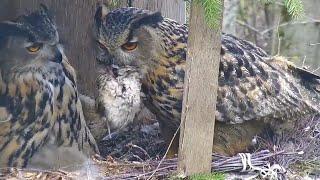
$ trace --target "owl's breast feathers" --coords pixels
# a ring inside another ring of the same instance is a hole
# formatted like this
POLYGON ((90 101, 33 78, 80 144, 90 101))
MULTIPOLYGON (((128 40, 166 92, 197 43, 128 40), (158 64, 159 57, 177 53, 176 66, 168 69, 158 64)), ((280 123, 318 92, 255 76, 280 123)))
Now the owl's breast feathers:
MULTIPOLYGON (((221 122, 233 124, 242 123, 251 120, 260 120, 269 123, 273 121, 276 123, 299 118, 307 114, 319 113, 320 105, 320 82, 319 77, 305 70, 296 67, 287 61, 279 57, 270 58, 262 49, 249 42, 237 38, 231 35, 222 34, 221 60, 219 69, 218 92, 216 116, 216 120, 221 122)), ((183 82, 185 73, 187 37, 188 31, 186 26, 177 23, 166 18, 155 27, 158 34, 162 41, 161 45, 163 50, 162 55, 158 60, 158 64, 154 69, 150 70, 143 82, 142 89, 147 96, 146 103, 149 108, 163 121, 167 121, 168 118, 174 120, 174 124, 178 125, 179 123, 182 104, 183 82)))
POLYGON ((82 108, 78 96, 73 69, 65 59, 61 65, 55 64, 55 65, 39 68, 29 68, 25 70, 17 71, 10 74, 0 74, 0 155, 0 167, 12 166, 25 167, 33 156, 49 143, 53 143, 57 146, 76 146, 79 151, 97 151, 96 144, 85 123, 83 116, 82 108))
POLYGON ((53 125, 53 120, 56 115, 54 112, 53 102, 53 87, 47 82, 36 78, 31 72, 23 74, 23 76, 14 77, 6 82, 1 79, 0 90, 0 129, 1 127, 0 136, 0 153, 1 151, 0 161, 1 167, 6 166, 27 166, 27 159, 31 157, 43 143, 53 125))

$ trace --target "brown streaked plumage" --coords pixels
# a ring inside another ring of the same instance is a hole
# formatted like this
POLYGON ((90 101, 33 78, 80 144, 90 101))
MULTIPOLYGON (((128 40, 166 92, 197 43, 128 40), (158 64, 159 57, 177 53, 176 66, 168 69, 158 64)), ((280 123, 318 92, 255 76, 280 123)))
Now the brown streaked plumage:
MULTIPOLYGON (((307 114, 318 114, 320 108, 319 77, 302 69, 296 67, 278 57, 270 58, 263 50, 249 42, 235 37, 231 35, 223 34, 222 38, 221 59, 219 71, 219 83, 216 116, 216 126, 213 150, 220 153, 231 155, 245 150, 249 147, 254 136, 262 133, 264 129, 269 128, 280 133, 285 132, 297 120, 307 114)), ((160 13, 155 13, 145 10, 134 8, 122 8, 106 13, 103 6, 97 9, 95 18, 96 32, 96 38, 101 48, 97 58, 98 62, 107 66, 113 64, 120 67, 131 66, 136 67, 142 75, 142 90, 147 97, 144 103, 158 118, 163 136, 169 143, 180 122, 182 103, 183 84, 185 72, 188 31, 187 27, 167 18, 163 18, 160 13), (136 48, 128 50, 126 44, 137 44, 136 48)), ((172 153, 176 153, 178 141, 175 141, 172 153)))
POLYGON ((98 151, 95 141, 88 129, 84 120, 81 104, 79 100, 74 69, 70 65, 59 44, 59 38, 55 24, 50 16, 46 7, 42 6, 40 10, 30 14, 20 17, 13 21, 0 22, 0 141, 0 168, 10 167, 57 168, 82 163, 91 155, 98 151))

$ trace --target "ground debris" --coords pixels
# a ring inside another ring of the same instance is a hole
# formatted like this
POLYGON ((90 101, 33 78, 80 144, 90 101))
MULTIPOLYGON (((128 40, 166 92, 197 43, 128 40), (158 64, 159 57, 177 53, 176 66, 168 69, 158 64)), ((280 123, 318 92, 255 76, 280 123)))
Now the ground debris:
MULTIPOLYGON (((113 133, 107 136, 99 145, 101 150, 102 156, 95 156, 86 164, 82 166, 81 170, 74 172, 69 172, 63 169, 55 171, 27 170, 23 170, 12 168, 0 173, 0 179, 77 179, 81 178, 96 179, 166 179, 174 174, 177 168, 177 158, 169 159, 162 159, 166 149, 159 132, 159 126, 157 122, 153 121, 145 124, 131 125, 120 132, 113 133)), ((222 172, 226 174, 226 179, 247 179, 245 178, 257 179, 320 179, 319 173, 320 157, 320 117, 312 117, 298 122, 293 130, 284 134, 280 137, 264 138, 257 137, 257 147, 252 154, 242 153, 232 157, 228 157, 216 154, 213 154, 212 170, 216 172, 222 172)))

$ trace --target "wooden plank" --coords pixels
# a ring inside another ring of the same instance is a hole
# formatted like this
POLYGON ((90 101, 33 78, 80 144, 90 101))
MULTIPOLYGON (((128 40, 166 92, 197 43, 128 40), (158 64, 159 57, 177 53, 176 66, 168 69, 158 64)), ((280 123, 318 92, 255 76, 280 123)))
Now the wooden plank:
POLYGON ((14 16, 16 15, 15 8, 14 9, 15 5, 15 2, 11 0, 1 0, 0 3, 0 21, 3 21, 8 20, 14 16))
POLYGON ((151 11, 160 11, 164 17, 170 18, 180 23, 186 23, 186 3, 182 0, 132 0, 132 6, 142 8, 147 9, 151 11))
POLYGON ((188 43, 187 66, 184 91, 183 108, 181 123, 178 172, 186 176, 196 173, 211 172, 211 159, 212 152, 214 131, 215 119, 215 115, 218 81, 218 75, 220 58, 221 42, 221 26, 215 30, 213 30, 207 26, 204 16, 204 10, 202 6, 194 1, 192 1, 191 14, 188 43))

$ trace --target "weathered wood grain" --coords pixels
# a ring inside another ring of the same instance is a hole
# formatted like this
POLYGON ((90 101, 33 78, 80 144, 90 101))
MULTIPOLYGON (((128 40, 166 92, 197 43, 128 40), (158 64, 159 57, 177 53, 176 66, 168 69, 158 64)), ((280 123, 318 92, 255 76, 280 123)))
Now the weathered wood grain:
POLYGON ((198 173, 210 172, 211 168, 211 158, 213 142, 215 119, 215 106, 217 97, 218 77, 221 43, 221 26, 215 30, 213 30, 207 26, 204 16, 204 10, 202 6, 194 1, 193 0, 191 8, 191 14, 188 43, 187 66, 184 91, 183 104, 183 109, 181 123, 179 151, 179 161, 178 168, 179 172, 187 176, 191 174, 198 173))

